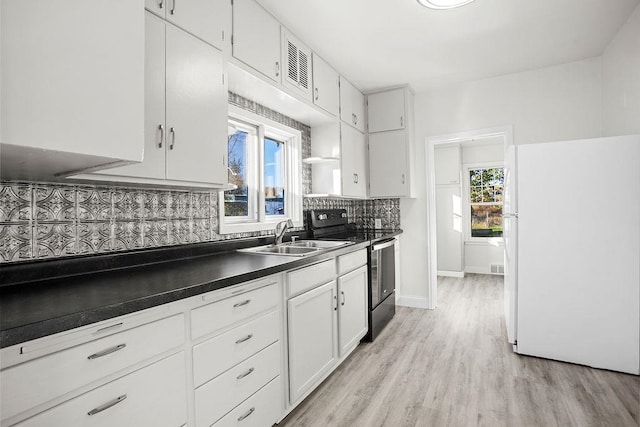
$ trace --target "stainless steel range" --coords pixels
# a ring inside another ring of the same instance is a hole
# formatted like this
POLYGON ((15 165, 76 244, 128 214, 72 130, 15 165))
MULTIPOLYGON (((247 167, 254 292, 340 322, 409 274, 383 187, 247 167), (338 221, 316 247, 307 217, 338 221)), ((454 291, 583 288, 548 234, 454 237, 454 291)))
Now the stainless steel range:
POLYGON ((395 313, 395 238, 389 236, 389 230, 357 230, 354 224, 348 224, 347 213, 345 209, 322 209, 320 210, 309 210, 307 218, 307 227, 312 238, 331 240, 370 241, 371 243, 368 249, 368 282, 369 330, 365 339, 372 342, 393 317, 395 313))

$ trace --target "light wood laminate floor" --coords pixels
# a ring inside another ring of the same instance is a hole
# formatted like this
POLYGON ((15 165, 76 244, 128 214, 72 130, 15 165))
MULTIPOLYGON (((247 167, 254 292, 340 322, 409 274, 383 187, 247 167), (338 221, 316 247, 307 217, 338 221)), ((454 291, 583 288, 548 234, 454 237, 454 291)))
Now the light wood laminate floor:
POLYGON ((515 354, 507 342, 503 314, 503 282, 501 276, 471 275, 464 278, 439 278, 439 306, 436 311, 399 307, 395 317, 374 343, 362 343, 346 361, 311 395, 282 422, 280 426, 519 426, 640 426, 640 377, 515 354))

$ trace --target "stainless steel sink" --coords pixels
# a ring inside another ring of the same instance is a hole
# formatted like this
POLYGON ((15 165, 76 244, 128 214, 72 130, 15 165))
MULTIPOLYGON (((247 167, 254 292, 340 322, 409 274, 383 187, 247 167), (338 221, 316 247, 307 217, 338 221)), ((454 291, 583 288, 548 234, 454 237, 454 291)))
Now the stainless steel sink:
POLYGON ((301 240, 303 241, 298 241, 290 243, 291 246, 299 247, 316 248, 332 248, 347 245, 351 243, 348 241, 337 241, 315 240, 301 240))
POLYGON ((330 241, 304 240, 303 241, 289 242, 276 245, 274 244, 242 249, 237 250, 240 252, 265 255, 279 255, 301 257, 307 256, 319 253, 319 252, 333 248, 350 244, 352 242, 338 241, 330 241))

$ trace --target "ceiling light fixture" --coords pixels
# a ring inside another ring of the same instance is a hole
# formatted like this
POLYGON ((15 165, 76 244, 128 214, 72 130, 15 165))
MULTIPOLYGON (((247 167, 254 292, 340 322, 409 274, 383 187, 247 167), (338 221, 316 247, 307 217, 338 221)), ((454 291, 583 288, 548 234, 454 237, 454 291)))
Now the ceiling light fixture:
POLYGON ((470 3, 475 0, 418 0, 418 3, 428 8, 435 9, 449 9, 459 7, 470 3))

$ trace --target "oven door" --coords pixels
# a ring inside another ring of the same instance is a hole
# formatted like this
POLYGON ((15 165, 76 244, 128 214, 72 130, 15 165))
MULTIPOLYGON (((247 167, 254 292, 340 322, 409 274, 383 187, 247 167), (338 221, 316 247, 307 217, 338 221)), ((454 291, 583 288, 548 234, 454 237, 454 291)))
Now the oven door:
POLYGON ((394 292, 395 288, 395 239, 389 239, 374 243, 371 247, 370 262, 371 297, 371 301, 370 309, 372 310, 394 292))

